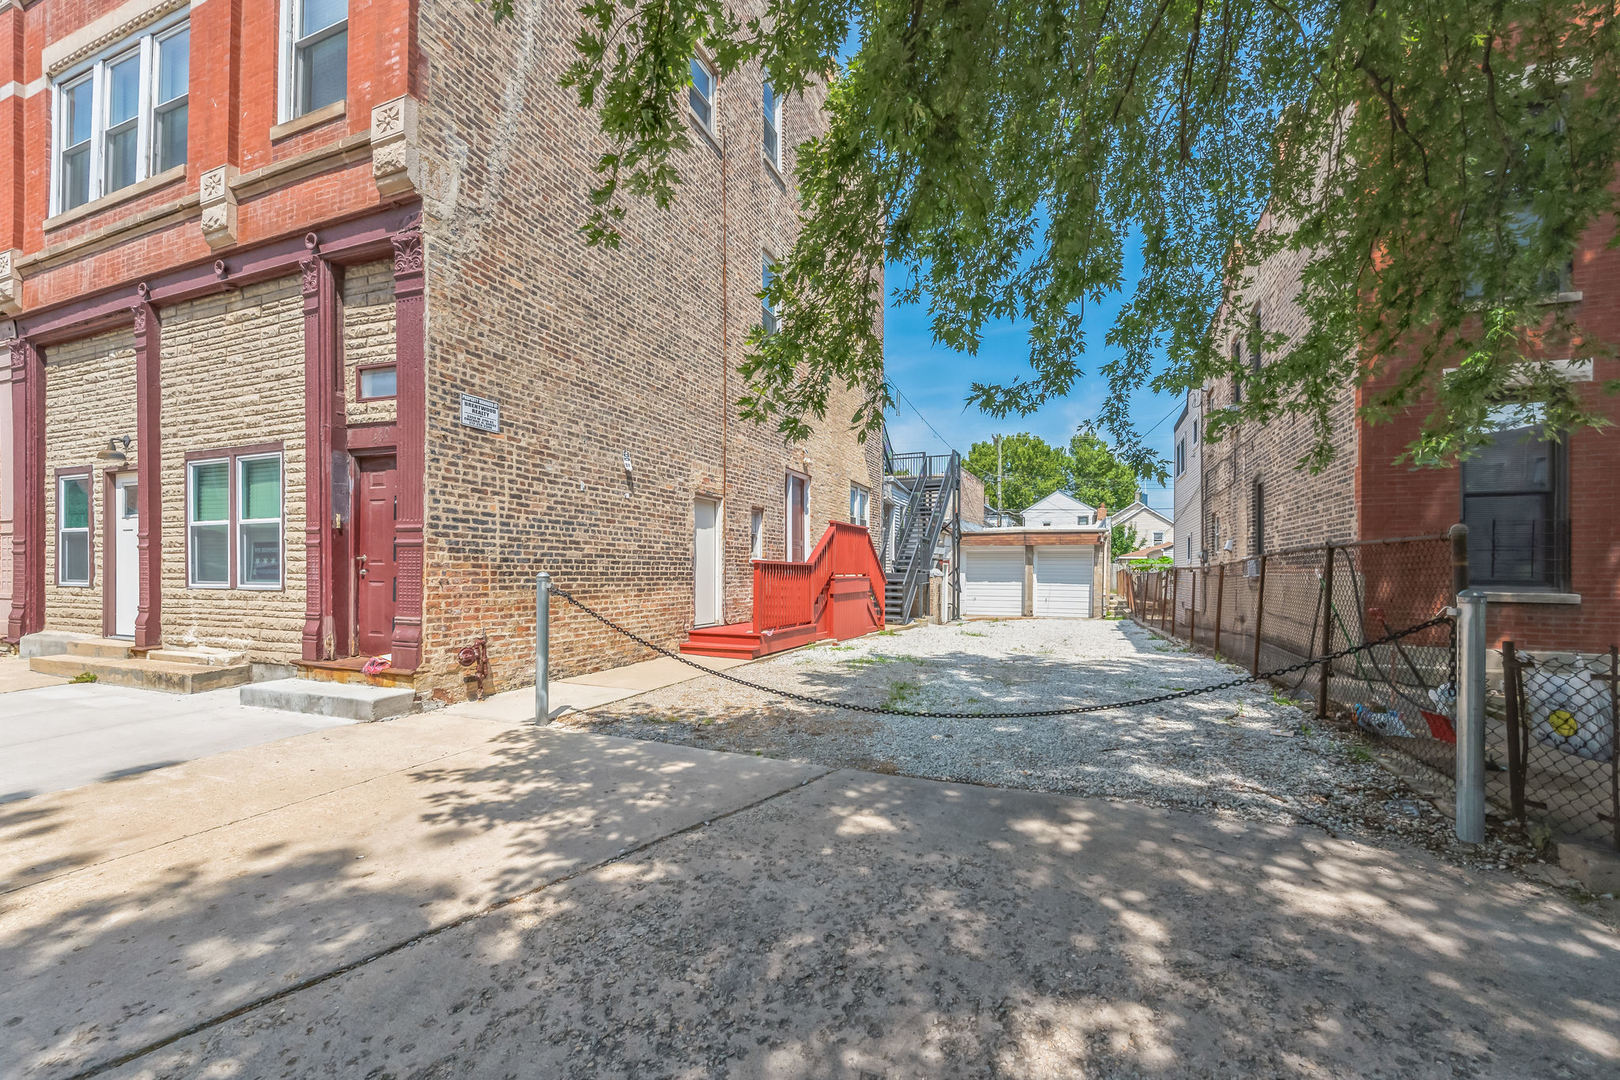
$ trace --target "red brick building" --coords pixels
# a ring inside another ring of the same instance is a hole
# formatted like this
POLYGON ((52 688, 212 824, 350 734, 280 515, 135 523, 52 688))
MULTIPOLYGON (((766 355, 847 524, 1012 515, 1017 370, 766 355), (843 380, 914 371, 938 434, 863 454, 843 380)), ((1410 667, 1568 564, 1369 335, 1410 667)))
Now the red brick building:
MULTIPOLYGON (((819 93, 777 101, 757 69, 720 79, 697 57, 681 197, 672 208, 633 207, 619 253, 590 249, 578 238, 602 145, 593 117, 556 86, 577 29, 572 8, 526 6, 499 27, 474 0, 240 0, 14 0, 0 8, 0 161, 9 197, 0 203, 0 335, 9 339, 9 503, 0 481, 0 527, 11 527, 7 641, 44 631, 128 637, 136 649, 213 646, 262 664, 320 670, 387 653, 397 678, 442 698, 461 693, 457 649, 486 636, 496 687, 522 684, 532 662, 533 582, 537 571, 669 645, 695 623, 746 617, 753 556, 796 557, 882 483, 879 448, 846 428, 854 404, 837 399, 822 430, 799 446, 735 419, 743 338, 762 318, 758 283, 797 229, 792 148, 821 125, 819 93)), ((552 655, 562 673, 641 657, 634 645, 559 611, 552 655)))
MULTIPOLYGON (((1492 446, 1459 468, 1417 468, 1395 462, 1417 435, 1432 403, 1420 402, 1387 424, 1366 424, 1356 412, 1370 391, 1347 389, 1330 409, 1337 458, 1324 472, 1313 476, 1294 467, 1311 437, 1307 422, 1299 416, 1239 425, 1203 448, 1201 472, 1189 480, 1202 486, 1203 547, 1210 562, 1242 560, 1261 552, 1303 545, 1440 534, 1459 521, 1469 525, 1471 581, 1489 593, 1491 643, 1513 638, 1523 647, 1599 653, 1620 638, 1620 435, 1613 429, 1579 430, 1560 442, 1544 442, 1504 409, 1503 428, 1492 446)), ((1547 304, 1574 306, 1576 321, 1599 342, 1620 342, 1620 251, 1611 246, 1612 221, 1584 236, 1567 277, 1547 304)), ((1307 328, 1296 303, 1304 254, 1283 251, 1227 300, 1264 329, 1293 341, 1307 328)), ((1601 349, 1550 354, 1575 395, 1620 421, 1620 397, 1602 392, 1603 383, 1620 378, 1620 362, 1601 349)), ((1241 390, 1226 377, 1201 394, 1203 413, 1228 406, 1241 390)), ((1266 361, 1249 353, 1253 340, 1246 327, 1223 345, 1244 363, 1266 361)))

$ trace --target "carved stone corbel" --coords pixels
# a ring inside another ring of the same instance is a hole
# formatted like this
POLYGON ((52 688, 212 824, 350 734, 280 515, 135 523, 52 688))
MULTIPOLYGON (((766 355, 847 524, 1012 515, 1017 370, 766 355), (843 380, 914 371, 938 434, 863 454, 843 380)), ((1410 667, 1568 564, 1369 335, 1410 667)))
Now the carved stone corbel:
POLYGON ((201 210, 200 228, 211 247, 218 248, 235 244, 237 237, 237 203, 231 184, 236 176, 235 166, 225 165, 203 173, 200 180, 199 199, 201 210))
POLYGON ((420 167, 417 133, 418 108, 416 99, 408 95, 379 104, 373 108, 371 120, 371 142, 373 175, 380 194, 386 197, 417 191, 420 167))

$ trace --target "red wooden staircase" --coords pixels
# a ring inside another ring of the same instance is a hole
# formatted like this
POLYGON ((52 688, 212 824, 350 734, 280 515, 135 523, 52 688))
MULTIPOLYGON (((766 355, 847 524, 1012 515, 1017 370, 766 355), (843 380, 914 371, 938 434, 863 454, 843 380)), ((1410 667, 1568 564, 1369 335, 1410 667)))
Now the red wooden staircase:
POLYGON ((867 528, 834 521, 805 562, 754 560, 753 619, 749 622, 693 629, 679 647, 682 653, 722 657, 754 658, 828 638, 842 640, 872 632, 884 626, 884 575, 867 528))

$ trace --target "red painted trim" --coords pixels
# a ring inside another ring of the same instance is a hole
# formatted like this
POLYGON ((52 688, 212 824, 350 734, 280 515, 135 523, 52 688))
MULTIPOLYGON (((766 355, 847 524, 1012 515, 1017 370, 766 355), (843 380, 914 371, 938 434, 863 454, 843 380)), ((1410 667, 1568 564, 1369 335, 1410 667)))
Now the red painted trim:
POLYGON ((423 649, 422 620, 423 592, 426 408, 424 295, 425 291, 425 243, 418 216, 392 238, 394 262, 397 388, 396 423, 397 432, 398 510, 395 530, 397 589, 391 664, 398 669, 413 670, 420 667, 423 649))
POLYGON ((150 291, 141 286, 142 301, 132 306, 136 362, 137 466, 138 498, 137 549, 139 580, 135 629, 135 647, 150 650, 161 645, 162 560, 161 437, 161 325, 155 309, 145 298, 150 291))
POLYGON ((392 400, 397 398, 397 362, 378 362, 358 365, 355 370, 355 382, 354 389, 356 401, 371 401, 392 400), (365 395, 362 389, 363 384, 361 377, 363 373, 381 369, 396 369, 396 393, 385 395, 365 395))
POLYGON ((183 457, 186 499, 183 518, 185 526, 186 588, 207 591, 244 590, 254 592, 273 593, 285 591, 288 524, 285 511, 287 490, 286 459, 283 441, 274 441, 232 447, 187 451, 183 457), (239 551, 238 458, 278 454, 281 460, 282 509, 281 584, 274 588, 252 585, 243 585, 240 581, 238 558, 239 551), (228 566, 227 583, 223 585, 191 585, 190 528, 191 492, 190 477, 192 463, 223 461, 227 463, 228 533, 228 566))
MULTIPOLYGON (((316 237, 321 259, 337 265, 377 260, 389 253, 393 234, 419 218, 419 207, 394 206, 322 227, 317 233, 299 232, 214 261, 200 261, 145 280, 145 299, 155 306, 164 306, 292 273, 312 253, 306 239, 316 237)), ((61 304, 33 311, 17 320, 18 333, 40 345, 54 344, 128 324, 131 282, 122 283, 61 304)))
POLYGON ((45 372, 42 352, 37 344, 22 336, 12 341, 10 372, 12 382, 13 430, 12 460, 14 464, 13 489, 15 502, 13 544, 13 596, 6 629, 6 640, 15 643, 23 636, 43 629, 45 576, 44 545, 45 494, 44 437, 45 372))
POLYGON ((397 449, 398 433, 397 425, 393 423, 378 424, 349 426, 346 431, 346 447, 352 451, 389 450, 397 449))
POLYGON ((95 565, 94 470, 91 466, 60 467, 54 471, 53 484, 53 495, 56 511, 55 516, 56 540, 55 549, 55 565, 53 569, 53 584, 59 588, 92 588, 95 584, 95 565), (87 580, 82 583, 63 583, 62 578, 62 509, 61 502, 62 480, 82 478, 88 482, 87 499, 87 511, 88 517, 86 529, 88 543, 87 580))
POLYGON ((300 261, 303 290, 305 365, 306 458, 305 479, 306 620, 302 636, 301 656, 306 660, 334 659, 347 634, 341 634, 335 614, 336 578, 333 555, 336 544, 328 541, 333 503, 331 481, 333 450, 340 445, 343 412, 341 371, 341 295, 332 263, 323 256, 316 233, 306 235, 306 257, 300 261))

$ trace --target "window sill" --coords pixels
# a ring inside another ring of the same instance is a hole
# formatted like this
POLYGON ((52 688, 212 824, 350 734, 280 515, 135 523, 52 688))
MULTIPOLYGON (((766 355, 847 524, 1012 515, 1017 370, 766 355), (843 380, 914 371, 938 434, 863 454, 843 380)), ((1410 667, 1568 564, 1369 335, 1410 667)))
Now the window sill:
POLYGON ((690 123, 704 138, 716 152, 722 152, 718 139, 718 134, 716 128, 704 122, 688 104, 687 109, 687 117, 690 123))
POLYGON ((1580 594, 1526 589, 1503 589, 1481 588, 1488 603, 1567 605, 1579 605, 1582 601, 1580 594))
POLYGON ((270 129, 269 138, 273 142, 321 125, 331 120, 346 116, 346 100, 340 100, 274 126, 270 129))
POLYGON ((786 181, 782 171, 782 166, 761 149, 761 156, 770 176, 785 190, 786 186, 786 181))
POLYGON ((48 232, 94 215, 104 210, 136 198, 184 178, 187 166, 180 164, 153 176, 48 218, 42 224, 42 230, 48 232))

